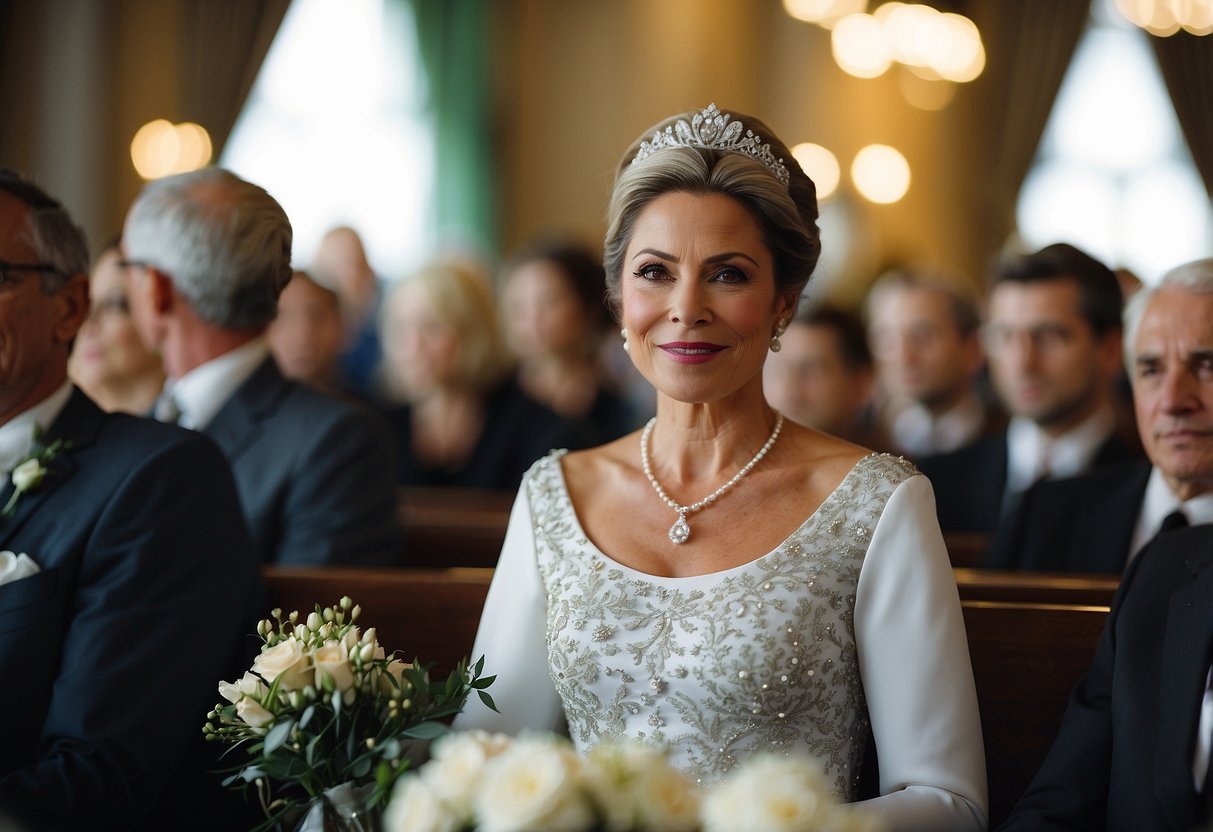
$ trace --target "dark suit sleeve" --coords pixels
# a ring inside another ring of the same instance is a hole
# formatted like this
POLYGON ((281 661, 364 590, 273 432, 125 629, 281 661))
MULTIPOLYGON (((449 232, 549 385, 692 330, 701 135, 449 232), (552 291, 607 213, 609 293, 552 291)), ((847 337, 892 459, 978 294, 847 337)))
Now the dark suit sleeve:
POLYGON ((1141 561, 1139 557, 1119 588, 1098 643, 1092 664, 1073 690, 1057 736, 1041 767, 999 832, 1047 832, 1054 830, 1100 830, 1105 829, 1112 754, 1112 693, 1116 656, 1116 629, 1123 600, 1141 561))
POLYGON ((348 407, 311 436, 297 440, 308 444, 305 452, 298 454, 282 516, 284 521, 274 559, 276 564, 298 566, 335 565, 380 566, 401 562, 401 538, 396 519, 396 450, 387 426, 379 416, 361 407, 348 407))
MULTIPOLYGON (((229 672, 233 651, 255 622, 247 621, 249 600, 259 580, 229 470, 218 449, 204 438, 176 433, 159 447, 143 441, 143 452, 113 455, 92 463, 131 468, 110 494, 94 495, 105 502, 87 538, 62 649, 62 659, 35 761, 0 778, 0 804, 33 823, 31 829, 135 829, 145 818, 196 738, 216 697, 216 683, 229 672)), ((20 668, 5 668, 5 685, 20 684, 20 668)))

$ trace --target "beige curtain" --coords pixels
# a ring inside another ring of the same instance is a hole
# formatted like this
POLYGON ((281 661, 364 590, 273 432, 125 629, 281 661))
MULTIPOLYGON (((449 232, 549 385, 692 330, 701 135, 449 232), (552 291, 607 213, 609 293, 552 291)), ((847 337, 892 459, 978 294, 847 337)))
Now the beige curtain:
POLYGON ((1197 168, 1208 192, 1213 195, 1213 36, 1198 37, 1183 31, 1165 38, 1149 37, 1180 123, 1197 168))
POLYGON ((990 225, 987 236, 993 251, 1015 227, 1015 209, 1019 191, 1032 163, 1063 78, 1088 19, 1090 0, 988 0, 973 7, 973 17, 984 37, 987 53, 987 69, 973 85, 979 105, 974 129, 983 149, 975 175, 983 178, 990 225))
POLYGON ((202 124, 211 135, 215 158, 219 157, 288 7, 290 0, 182 0, 182 116, 202 124))

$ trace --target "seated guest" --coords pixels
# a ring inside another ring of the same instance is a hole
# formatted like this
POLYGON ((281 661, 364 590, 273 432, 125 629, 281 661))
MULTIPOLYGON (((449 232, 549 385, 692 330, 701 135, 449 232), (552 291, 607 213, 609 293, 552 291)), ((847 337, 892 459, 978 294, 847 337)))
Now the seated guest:
POLYGON ((1001 829, 1005 832, 1043 832, 1069 830, 1104 830, 1108 832, 1187 831, 1208 828, 1213 782, 1210 749, 1213 732, 1213 688, 1209 687, 1211 635, 1213 631, 1213 527, 1203 526, 1163 534, 1135 559, 1117 593, 1090 668, 1074 689, 1056 740, 1037 774, 1001 829))
POLYGON ((194 829, 202 819, 205 786, 217 791, 218 778, 205 779, 206 763, 188 764, 204 715, 214 704, 216 682, 230 672, 241 634, 248 632, 258 575, 228 466, 212 441, 178 428, 123 414, 106 414, 67 380, 68 348, 90 313, 85 241, 60 204, 8 169, 0 169, 0 394, 0 577, 0 707, 6 715, 0 743, 0 826, 32 830, 194 829))
POLYGON ((945 531, 992 533, 1027 488, 1040 479, 1072 477, 1099 466, 1140 458, 1140 447, 1119 432, 1113 392, 1121 366, 1121 293, 1114 274, 1105 265, 1072 246, 1057 243, 1030 255, 1010 258, 997 266, 992 277, 984 342, 994 388, 1011 419, 1006 431, 989 435, 958 451, 919 460, 919 466, 935 487, 940 523, 945 531))
POLYGON ((355 230, 347 226, 339 226, 329 230, 321 240, 314 259, 315 271, 331 284, 340 299, 344 330, 342 350, 339 361, 341 376, 359 395, 368 396, 375 394, 376 377, 382 358, 378 327, 381 300, 380 283, 368 260, 361 238, 355 230))
POLYGON ((267 330, 268 345, 275 361, 286 378, 302 382, 329 394, 342 394, 345 386, 337 363, 345 339, 338 296, 333 290, 319 283, 306 272, 296 270, 279 298, 277 315, 267 330))
POLYGON ((144 343, 132 321, 125 272, 120 263, 122 255, 116 238, 96 260, 90 280, 90 312, 77 337, 69 362, 69 377, 104 410, 144 415, 150 412, 164 384, 165 375, 160 356, 144 343))
POLYGON ((271 357, 264 333, 275 314, 279 294, 290 278, 291 226, 282 208, 267 192, 221 169, 212 168, 157 180, 146 185, 128 213, 123 244, 130 268, 133 307, 144 338, 162 352, 170 378, 157 405, 157 417, 204 432, 218 443, 232 465, 257 554, 262 562, 285 565, 386 564, 398 561, 400 548, 395 520, 394 449, 385 423, 372 411, 286 380, 271 357))
POLYGON ((1164 526, 1213 523, 1213 258, 1182 265, 1165 275, 1157 287, 1140 289, 1125 309, 1125 357, 1131 380, 1139 434, 1149 462, 1112 467, 1078 478, 1040 483, 1025 493, 1014 519, 1005 524, 991 548, 990 565, 996 568, 1121 573, 1129 561, 1164 526))
POLYGON ((385 301, 382 338, 388 380, 401 391, 409 403, 388 413, 399 453, 398 476, 401 485, 515 489, 529 465, 554 447, 585 445, 582 429, 527 396, 512 378, 513 368, 504 344, 487 280, 465 267, 448 262, 432 264, 396 285, 385 301))
POLYGON ((869 339, 875 364, 880 404, 880 426, 894 449, 912 458, 949 452, 967 445, 991 430, 1002 417, 988 407, 977 391, 976 380, 984 362, 978 335, 979 317, 975 299, 956 282, 923 272, 897 271, 883 276, 871 289, 866 306, 869 339))
POLYGON ((586 250, 573 244, 538 244, 516 255, 506 267, 501 312, 506 340, 519 364, 517 374, 520 388, 530 396, 566 418, 585 422, 593 432, 592 442, 608 442, 638 427, 640 421, 628 401, 606 386, 597 358, 605 326, 604 280, 602 264, 586 250))
POLYGON ((865 447, 882 448, 887 444, 873 424, 872 399, 874 380, 873 364, 862 323, 856 316, 841 309, 828 306, 801 307, 779 339, 781 349, 772 352, 764 366, 764 390, 771 405, 793 421, 865 447))
POLYGON ((930 484, 904 459, 876 454, 785 419, 763 397, 762 367, 792 316, 821 251, 814 184, 761 120, 711 107, 667 119, 637 137, 618 167, 608 215, 605 264, 612 307, 625 331, 631 360, 658 392, 657 414, 642 430, 584 452, 553 451, 530 469, 518 495, 472 651, 493 663, 495 711, 474 700, 455 720, 456 728, 517 731, 565 728, 580 751, 628 737, 666 749, 670 763, 698 782, 715 783, 752 755, 772 753, 814 757, 836 799, 855 802, 869 727, 879 761, 879 796, 855 804, 854 815, 887 832, 985 830, 986 780, 979 714, 957 589, 933 510, 930 484))

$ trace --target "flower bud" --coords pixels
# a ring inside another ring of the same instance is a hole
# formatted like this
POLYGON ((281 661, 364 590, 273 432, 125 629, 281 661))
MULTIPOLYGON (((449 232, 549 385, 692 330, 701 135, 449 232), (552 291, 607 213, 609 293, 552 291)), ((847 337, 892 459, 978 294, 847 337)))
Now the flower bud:
POLYGON ((344 596, 340 599, 339 604, 343 610, 348 611, 351 607, 353 603, 351 598, 348 596, 344 596))
POLYGON ((371 627, 364 632, 361 638, 361 642, 365 644, 366 643, 375 642, 377 639, 377 632, 375 627, 371 627))
POLYGON ((299 611, 292 611, 288 617, 288 619, 291 624, 295 624, 297 622, 299 615, 299 611))
POLYGON ((355 605, 352 610, 350 618, 351 622, 356 621, 361 614, 361 608, 359 605, 355 605))
POLYGON ((308 629, 314 631, 319 630, 322 622, 320 615, 315 612, 313 612, 308 615, 306 622, 308 629))
POLYGON ((335 619, 335 615, 333 607, 326 607, 323 611, 323 615, 324 621, 332 623, 335 619))

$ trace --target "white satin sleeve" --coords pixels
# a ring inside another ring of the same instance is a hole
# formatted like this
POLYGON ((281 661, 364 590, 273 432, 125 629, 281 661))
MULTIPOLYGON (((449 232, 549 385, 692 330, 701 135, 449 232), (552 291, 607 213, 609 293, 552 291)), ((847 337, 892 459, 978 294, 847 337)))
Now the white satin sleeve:
POLYGON ((546 593, 538 571, 531 511, 524 480, 512 509, 503 546, 481 616, 472 656, 485 658, 484 675, 497 675, 488 690, 499 711, 494 712, 473 695, 453 723, 454 730, 478 729, 515 734, 523 730, 561 731, 564 725, 563 706, 550 677, 546 644, 546 593))
POLYGON ((987 829, 987 783, 980 718, 967 641, 957 588, 936 516, 934 496, 928 479, 918 474, 899 485, 889 499, 875 529, 858 581, 854 616, 859 665, 878 756, 881 796, 855 804, 856 810, 878 816, 890 832, 987 829))

